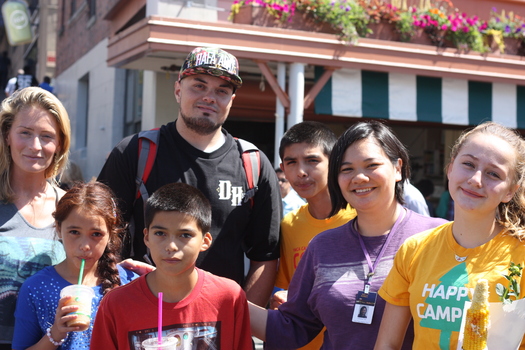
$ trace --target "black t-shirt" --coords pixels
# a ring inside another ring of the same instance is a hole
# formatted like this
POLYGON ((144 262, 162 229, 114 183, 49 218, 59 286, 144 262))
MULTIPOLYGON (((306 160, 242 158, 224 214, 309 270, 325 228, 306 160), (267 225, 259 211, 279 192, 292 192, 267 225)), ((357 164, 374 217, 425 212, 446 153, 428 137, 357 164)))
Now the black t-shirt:
MULTIPOLYGON (((149 195, 163 185, 175 182, 183 182, 199 188, 210 201, 212 208, 212 226, 210 230, 213 237, 212 246, 206 251, 201 253, 197 261, 197 266, 217 275, 233 279, 242 285, 244 281, 244 251, 249 259, 257 261, 276 260, 279 256, 279 229, 281 217, 281 199, 278 181, 273 168, 266 156, 260 151, 261 165, 260 178, 252 209, 249 202, 243 203, 243 197, 248 188, 246 177, 237 142, 223 129, 227 141, 218 150, 208 153, 196 149, 180 136, 173 122, 161 127, 156 159, 146 185, 149 195)), ((144 224, 142 199, 138 198, 134 208, 133 203, 136 197, 136 187, 135 180, 138 163, 138 135, 133 135, 124 139, 113 149, 100 174, 98 180, 108 184, 118 197, 125 220, 129 220, 133 214, 135 225, 133 244, 133 258, 140 260, 147 251, 143 240, 143 230, 144 224)))

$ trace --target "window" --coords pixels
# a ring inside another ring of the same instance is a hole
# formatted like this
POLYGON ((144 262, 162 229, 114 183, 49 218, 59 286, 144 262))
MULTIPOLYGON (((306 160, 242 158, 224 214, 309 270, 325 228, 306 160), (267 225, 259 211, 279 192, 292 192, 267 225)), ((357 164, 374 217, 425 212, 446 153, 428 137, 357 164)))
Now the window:
POLYGON ((77 119, 76 126, 76 149, 82 149, 87 147, 88 118, 89 112, 89 72, 79 80, 78 90, 77 95, 77 111, 76 115, 77 119))
POLYGON ((143 71, 133 70, 126 70, 125 95, 125 106, 124 129, 124 135, 129 135, 140 132, 141 128, 143 99, 142 101, 143 83, 143 71))
POLYGON ((65 18, 66 14, 65 7, 66 7, 64 3, 66 1, 64 0, 61 5, 60 8, 60 12, 61 16, 60 21, 60 26, 58 31, 58 35, 61 36, 63 34, 65 27, 65 18))
POLYGON ((71 0, 70 3, 70 17, 73 17, 75 15, 77 7, 76 4, 76 0, 71 0))
POLYGON ((96 16, 96 0, 88 0, 89 14, 89 18, 92 18, 96 16))

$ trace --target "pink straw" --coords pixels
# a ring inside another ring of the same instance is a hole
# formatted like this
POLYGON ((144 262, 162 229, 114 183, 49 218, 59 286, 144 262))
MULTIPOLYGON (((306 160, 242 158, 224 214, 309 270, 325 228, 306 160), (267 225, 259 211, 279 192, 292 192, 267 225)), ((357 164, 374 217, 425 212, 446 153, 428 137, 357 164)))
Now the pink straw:
POLYGON ((162 343, 162 304, 163 294, 164 293, 160 292, 158 294, 158 344, 161 345, 162 343))

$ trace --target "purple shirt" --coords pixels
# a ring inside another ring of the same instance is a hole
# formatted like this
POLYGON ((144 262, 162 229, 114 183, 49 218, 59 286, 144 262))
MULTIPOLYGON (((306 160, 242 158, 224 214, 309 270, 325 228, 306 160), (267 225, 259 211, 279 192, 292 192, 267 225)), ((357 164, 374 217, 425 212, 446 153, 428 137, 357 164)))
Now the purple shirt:
MULTIPOLYGON (((352 322, 357 291, 363 291, 369 268, 359 242, 358 235, 354 228, 355 219, 340 227, 325 231, 313 238, 300 262, 289 287, 288 301, 277 310, 269 310, 266 334, 266 349, 294 349, 305 345, 317 335, 325 325, 327 328, 322 349, 347 349, 358 350, 373 349, 377 336, 385 305, 385 301, 378 296, 371 325, 352 322)), ((371 280, 370 292, 377 292, 391 269, 396 252, 405 239, 417 233, 440 226, 448 221, 442 219, 423 216, 407 209, 406 216, 400 223, 392 238, 375 270, 375 274, 371 280)), ((386 239, 387 235, 375 237, 362 237, 373 264, 386 239)), ((410 349, 414 333, 408 331, 403 349, 410 349)))

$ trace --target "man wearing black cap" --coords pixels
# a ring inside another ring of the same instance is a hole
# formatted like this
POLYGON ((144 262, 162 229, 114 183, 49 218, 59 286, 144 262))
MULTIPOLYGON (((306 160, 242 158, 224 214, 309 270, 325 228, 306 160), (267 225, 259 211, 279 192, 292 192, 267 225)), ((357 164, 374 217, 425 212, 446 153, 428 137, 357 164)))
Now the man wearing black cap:
MULTIPOLYGON (((279 251, 279 228, 282 209, 278 181, 271 164, 262 152, 257 153, 260 157, 260 174, 253 200, 246 200, 250 192, 247 182, 248 175, 244 169, 239 143, 222 126, 227 118, 235 96, 235 91, 243 84, 238 72, 238 62, 234 56, 219 48, 195 48, 187 57, 180 71, 175 87, 175 97, 180 106, 178 119, 161 127, 155 162, 145 184, 149 195, 164 184, 175 182, 184 182, 199 188, 212 203, 212 229, 213 242, 211 248, 199 256, 197 266, 214 274, 233 279, 244 286, 249 300, 263 307, 268 301, 274 282, 279 251), (244 252, 250 260, 250 269, 245 279, 244 273, 244 252)), ((98 178, 109 185, 121 202, 121 209, 126 220, 133 218, 135 226, 132 235, 133 258, 142 260, 147 251, 143 242, 143 201, 137 194, 136 180, 139 149, 138 135, 132 135, 120 142, 111 153, 98 178)))

